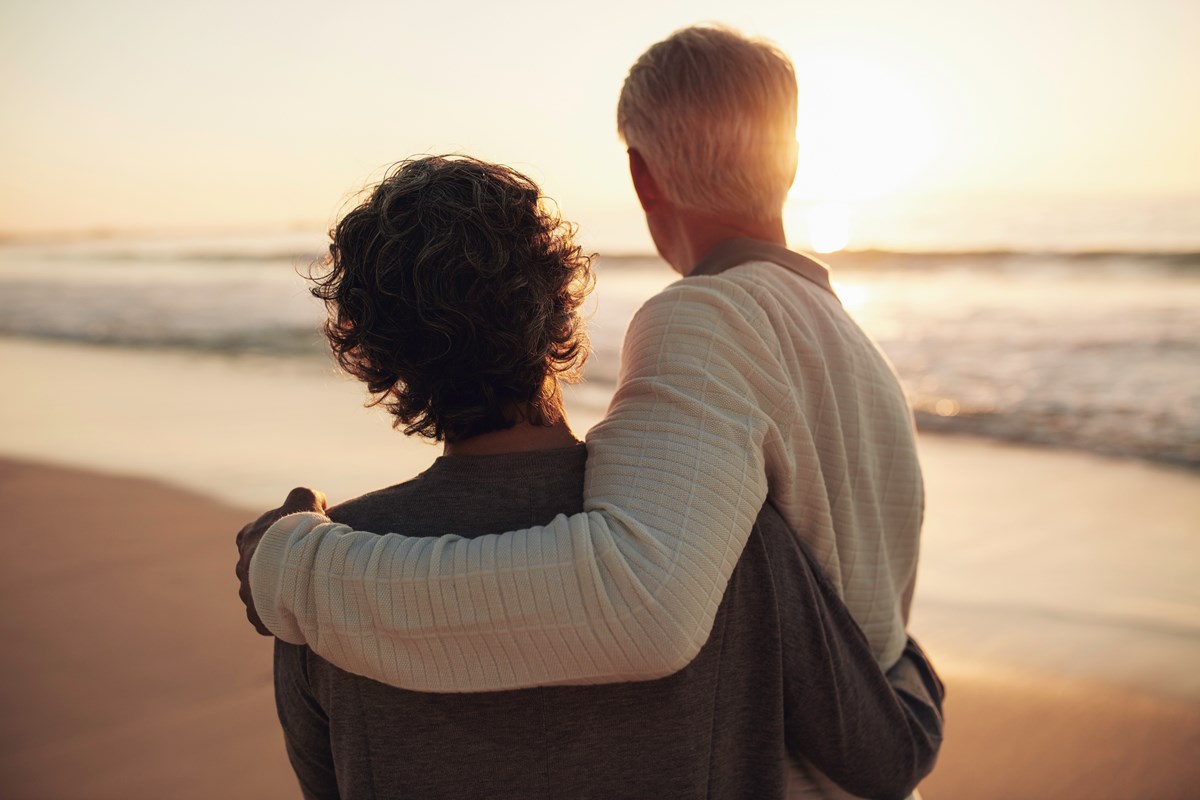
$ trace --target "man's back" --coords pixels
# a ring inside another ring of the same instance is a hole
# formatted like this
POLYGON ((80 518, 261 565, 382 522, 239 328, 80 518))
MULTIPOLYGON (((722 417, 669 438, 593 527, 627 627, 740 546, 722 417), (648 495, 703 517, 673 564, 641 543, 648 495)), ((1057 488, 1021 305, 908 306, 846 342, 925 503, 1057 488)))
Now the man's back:
MULTIPOLYGON (((686 335, 691 316, 737 318, 740 325, 728 325, 736 358, 719 360, 716 369, 734 362, 739 376, 763 401, 773 426, 763 443, 770 499, 832 580, 867 637, 881 666, 891 666, 904 646, 908 605, 915 579, 924 499, 911 414, 897 377, 875 345, 846 312, 832 290, 826 270, 820 263, 770 243, 741 239, 725 243, 703 260, 691 277, 675 284, 649 303, 642 313, 670 320, 665 336, 686 335)), ((730 492, 743 490, 733 481, 730 492)))
MULTIPOLYGON (((893 786, 917 779, 932 763, 929 749, 914 757, 907 712, 872 668, 870 653, 843 608, 825 608, 823 597, 832 597, 777 516, 768 507, 734 572, 708 642, 691 665, 673 676, 648 682, 465 694, 411 693, 342 671, 301 646, 276 643, 277 701, 293 763, 308 797, 715 797, 780 797, 785 786, 785 740, 865 786, 893 786), (853 732, 843 740, 825 730, 853 732)), ((332 519, 379 530, 434 530, 439 526, 472 537, 581 507, 585 449, 580 448, 480 457, 444 457, 416 480, 366 495, 330 510, 332 519)), ((484 626, 494 597, 445 597, 443 602, 472 606, 484 626)), ((435 660, 457 658, 453 648, 431 639, 426 646, 441 649, 435 660)), ((438 558, 431 540, 427 558, 438 558)), ((510 646, 523 646, 517 634, 510 646)))

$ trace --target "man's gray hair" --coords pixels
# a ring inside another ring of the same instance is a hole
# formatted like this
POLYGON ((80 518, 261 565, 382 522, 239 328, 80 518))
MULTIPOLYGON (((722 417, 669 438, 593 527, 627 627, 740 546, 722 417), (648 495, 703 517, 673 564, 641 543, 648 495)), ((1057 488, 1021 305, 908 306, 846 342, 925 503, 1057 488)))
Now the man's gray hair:
POLYGON ((685 28, 649 48, 630 69, 618 102, 618 132, 629 148, 639 151, 664 194, 677 205, 710 213, 731 214, 763 221, 778 218, 793 177, 797 110, 797 86, 793 66, 785 54, 771 43, 746 37, 728 27, 705 25, 685 28))

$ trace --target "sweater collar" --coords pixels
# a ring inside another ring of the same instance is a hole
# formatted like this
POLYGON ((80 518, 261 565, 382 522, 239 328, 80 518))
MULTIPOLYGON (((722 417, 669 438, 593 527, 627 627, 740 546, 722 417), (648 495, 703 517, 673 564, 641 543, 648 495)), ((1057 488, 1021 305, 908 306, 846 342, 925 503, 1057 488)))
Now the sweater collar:
POLYGON ((750 262, 767 262, 779 265, 797 274, 836 296, 830 281, 828 267, 818 260, 790 250, 776 243, 748 237, 740 237, 722 241, 704 256, 688 276, 716 275, 728 269, 750 262))

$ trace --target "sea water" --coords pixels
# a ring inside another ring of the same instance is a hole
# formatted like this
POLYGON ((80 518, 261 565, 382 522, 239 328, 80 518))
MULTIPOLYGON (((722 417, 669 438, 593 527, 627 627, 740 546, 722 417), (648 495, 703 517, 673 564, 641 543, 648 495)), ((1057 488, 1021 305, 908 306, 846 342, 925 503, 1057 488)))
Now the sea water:
MULTIPOLYGON (((841 301, 892 361, 911 401, 920 428, 1076 448, 1200 467, 1200 250, 891 252, 876 250, 826 255, 841 301)), ((238 236, 130 238, 11 242, 0 246, 0 336, 65 341, 129 350, 168 349, 182 353, 255 354, 325 363, 328 358, 320 332, 325 310, 307 291, 306 274, 320 268, 321 238, 304 234, 238 236)), ((595 261, 597 287, 586 308, 593 349, 586 373, 586 390, 598 397, 611 393, 617 376, 621 340, 631 315, 644 300, 678 277, 656 256, 598 256, 595 261)))
MULTIPOLYGON (((1042 251, 1032 247, 983 252, 846 252, 827 256, 841 300, 895 364, 923 428, 1042 443, 1060 448, 1034 457, 1024 448, 926 436, 920 448, 929 496, 912 628, 943 670, 1019 668, 1145 688, 1194 701, 1200 694, 1194 665, 1198 651, 1194 470, 1200 465, 1200 246, 1190 248, 1042 251), (1100 461, 1068 449, 1122 454, 1191 466, 1185 471, 1134 460, 1100 461)), ((362 386, 335 374, 319 330, 325 310, 308 292, 304 276, 321 254, 321 236, 293 235, 12 242, 0 246, 0 449, 7 455, 151 477, 194 488, 251 510, 269 507, 297 483, 322 488, 335 503, 424 470, 439 451, 392 432, 382 409, 362 410, 362 386)), ((640 303, 678 277, 657 257, 600 255, 596 260, 597 286, 585 309, 593 347, 584 384, 567 394, 572 423, 580 434, 599 418, 615 383, 624 328, 640 303)))

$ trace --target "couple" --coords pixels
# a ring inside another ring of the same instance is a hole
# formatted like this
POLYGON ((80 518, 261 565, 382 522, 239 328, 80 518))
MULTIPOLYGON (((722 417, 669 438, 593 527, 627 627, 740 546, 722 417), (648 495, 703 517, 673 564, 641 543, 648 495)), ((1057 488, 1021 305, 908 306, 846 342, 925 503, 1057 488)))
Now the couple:
POLYGON ((261 632, 276 635, 276 695, 288 751, 306 797, 846 797, 906 797, 932 767, 941 738, 941 684, 905 628, 915 575, 923 496, 910 413, 890 366, 841 308, 822 265, 786 249, 780 213, 796 168, 796 84, 791 64, 777 49, 719 27, 686 28, 650 48, 629 71, 617 110, 633 182, 659 253, 685 278, 648 301, 629 325, 618 388, 606 417, 580 444, 566 423, 559 384, 576 376, 587 351, 577 309, 591 282, 590 266, 565 225, 542 207, 537 186, 509 169, 464 158, 423 158, 402 163, 332 231, 329 268, 313 290, 331 310, 326 332, 336 356, 411 433, 444 442, 444 454, 421 476, 325 510, 321 496, 300 490, 239 533, 239 575, 248 615, 261 632))

